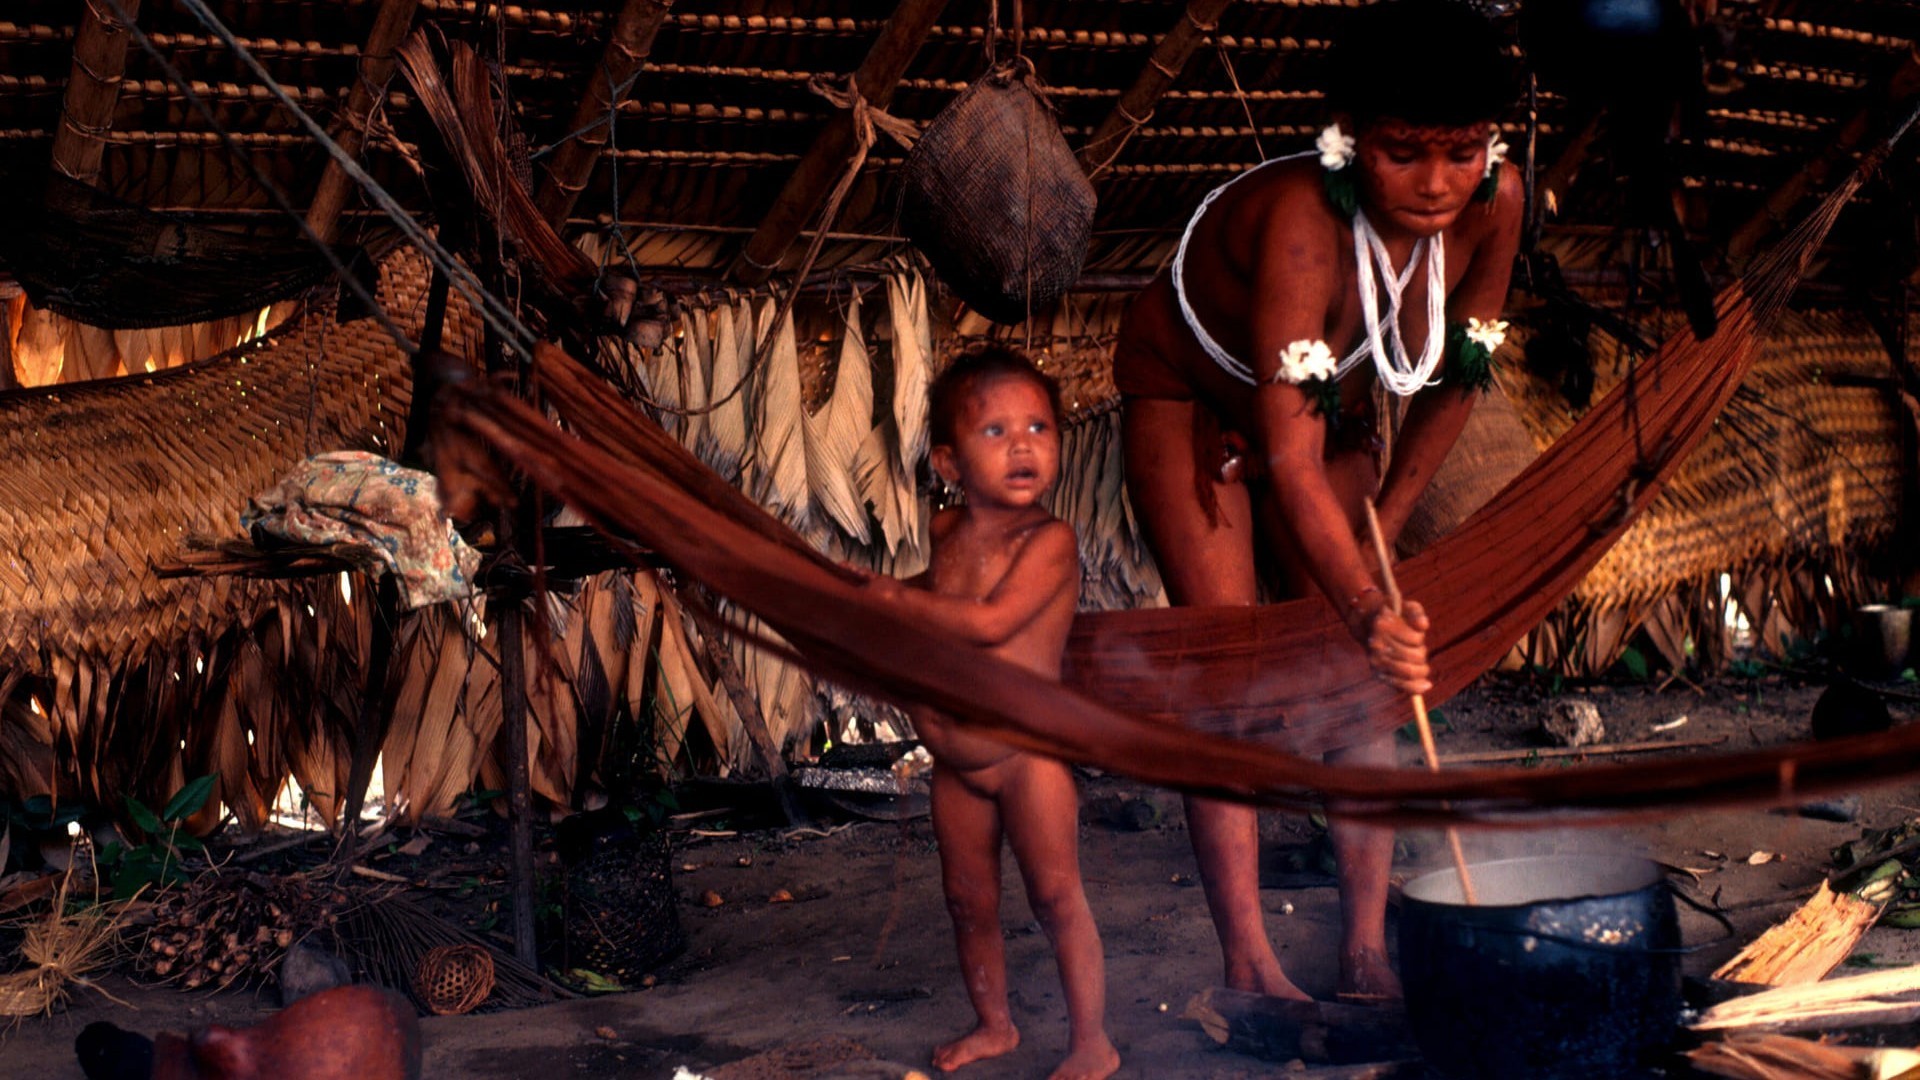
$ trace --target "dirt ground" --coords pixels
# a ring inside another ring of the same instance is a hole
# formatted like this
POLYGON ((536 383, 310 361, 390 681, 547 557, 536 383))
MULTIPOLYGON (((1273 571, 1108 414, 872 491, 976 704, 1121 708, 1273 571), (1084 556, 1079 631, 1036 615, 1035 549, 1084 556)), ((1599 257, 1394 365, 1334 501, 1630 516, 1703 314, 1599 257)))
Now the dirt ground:
MULTIPOLYGON (((866 821, 811 831, 773 829, 676 836, 676 884, 691 945, 643 991, 578 999, 511 1013, 426 1019, 427 1075, 437 1077, 671 1077, 679 1066, 706 1073, 748 1057, 809 1042, 828 1059, 856 1044, 893 1067, 858 1070, 736 1069, 722 1075, 900 1076, 908 1066, 925 1068, 930 1048, 970 1024, 939 888, 938 861, 929 824, 924 817, 903 822, 866 821), (793 902, 769 902, 783 889, 793 902), (709 891, 724 902, 704 907, 709 891)), ((1142 832, 1083 814, 1083 870, 1108 961, 1108 1026, 1124 1060, 1121 1076, 1227 1078, 1271 1074, 1280 1067, 1216 1048, 1181 1011, 1188 998, 1219 981, 1219 959, 1177 799, 1115 777, 1083 775, 1083 797, 1096 808, 1119 795, 1154 800, 1165 813, 1142 832)), ((1637 851, 1698 874, 1694 895, 1716 899, 1738 929, 1734 939, 1688 956, 1686 971, 1703 975, 1812 893, 1836 844, 1920 815, 1920 780, 1863 791, 1857 822, 1833 822, 1767 809, 1691 814, 1621 828, 1467 834, 1469 859, 1570 850, 1637 851)), ((1717 681, 1700 690, 1682 682, 1566 688, 1598 706, 1611 742, 1719 740, 1711 753, 1801 739, 1819 688, 1774 677, 1717 681)), ((94 1018, 142 1031, 253 1021, 269 1012, 270 993, 192 994, 114 980, 106 982, 132 1009, 88 993, 62 1015, 22 1024, 0 1046, 0 1076, 79 1077, 72 1036, 94 1018)), ((1284 963, 1302 987, 1320 996, 1333 990, 1337 899, 1331 886, 1313 871, 1312 826, 1296 816, 1268 815, 1264 906, 1284 963)), ((1049 949, 1018 890, 1010 856, 1003 913, 1014 1011, 1024 1042, 1008 1057, 964 1070, 969 1078, 1040 1077, 1065 1053, 1064 1009, 1049 949)), ((1491 677, 1440 710, 1443 755, 1545 745, 1537 729, 1547 689, 1534 680, 1491 677)), ((1876 928, 1855 951, 1855 963, 1873 966, 1920 962, 1920 933, 1876 928)), ((1407 834, 1396 872, 1409 877, 1445 862, 1445 847, 1434 834, 1407 834)), ((1715 923, 1682 911, 1687 942, 1709 942, 1723 933, 1715 923)), ((1895 721, 1911 721, 1916 707, 1895 702, 1895 721)), ((708 832, 728 832, 722 818, 697 821, 708 832)), ((406 874, 405 855, 380 864, 406 874)), ((1531 767, 1561 768, 1563 759, 1544 758, 1531 767)), ((485 850, 497 867, 505 853, 485 850)))

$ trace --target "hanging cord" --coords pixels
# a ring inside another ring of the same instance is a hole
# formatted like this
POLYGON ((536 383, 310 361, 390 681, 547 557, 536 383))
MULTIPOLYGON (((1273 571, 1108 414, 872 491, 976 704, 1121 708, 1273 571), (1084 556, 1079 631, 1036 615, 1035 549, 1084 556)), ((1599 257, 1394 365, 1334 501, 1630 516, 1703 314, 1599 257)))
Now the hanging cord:
MULTIPOLYGON (((1260 136, 1260 131, 1251 109, 1250 100, 1237 77, 1237 73, 1224 42, 1217 38, 1213 39, 1222 66, 1230 82, 1234 95, 1241 105, 1249 126, 1250 132, 1256 151, 1257 161, 1264 162, 1267 158, 1260 136)), ((1211 31, 1212 27, 1207 27, 1206 30, 1211 31)))
POLYGON ((780 300, 766 336, 756 346, 753 357, 733 387, 726 394, 704 406, 690 408, 663 404, 642 393, 644 404, 675 416, 701 416, 718 409, 740 394, 769 355, 840 212, 841 206, 880 135, 885 134, 909 149, 918 138, 918 128, 912 122, 893 116, 868 101, 858 88, 853 75, 847 75, 837 87, 834 80, 817 75, 809 80, 809 89, 837 107, 850 110, 856 145, 845 169, 826 200, 813 237, 794 276, 793 284, 780 300))
MULTIPOLYGON (((428 258, 431 263, 446 273, 483 320, 519 353, 529 358, 536 335, 489 292, 467 267, 458 261, 333 139, 315 119, 285 92, 254 56, 207 7, 203 0, 176 0, 184 8, 221 41, 340 166, 428 258)), ((176 85, 193 97, 180 73, 169 65, 145 35, 129 21, 129 27, 176 85)), ((317 246, 327 247, 301 220, 303 235, 317 246)), ((127 15, 119 0, 104 0, 125 20, 127 15)), ((284 204, 281 208, 300 221, 300 215, 284 204)), ((231 145, 230 135, 216 125, 223 139, 231 145)), ((345 276, 345 268, 334 259, 336 272, 345 276)), ((411 344, 402 333, 397 340, 411 344)))

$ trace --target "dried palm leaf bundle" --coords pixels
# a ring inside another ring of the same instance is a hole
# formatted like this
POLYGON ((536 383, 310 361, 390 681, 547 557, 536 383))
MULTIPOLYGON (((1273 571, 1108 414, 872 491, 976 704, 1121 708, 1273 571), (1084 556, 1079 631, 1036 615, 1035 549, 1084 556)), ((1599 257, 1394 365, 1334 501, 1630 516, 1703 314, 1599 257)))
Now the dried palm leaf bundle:
POLYGON ((46 913, 27 924, 21 952, 27 967, 0 977, 0 1016, 20 1017, 48 1015, 71 1000, 73 986, 99 989, 90 976, 111 967, 121 955, 128 905, 119 903, 69 908, 70 875, 63 880, 46 913))
POLYGON ((162 890, 153 900, 154 921, 136 955, 137 969, 189 990, 207 986, 219 988, 273 976, 288 947, 314 933, 332 926, 357 899, 342 887, 309 878, 209 871, 183 885, 162 890))
POLYGON ((493 963, 493 989, 478 1011, 508 1010, 543 1004, 568 995, 539 974, 466 931, 443 920, 403 894, 373 896, 345 911, 334 932, 338 953, 358 972, 363 972, 376 984, 405 989, 422 1010, 431 1008, 414 987, 415 978, 430 953, 439 948, 473 946, 486 950, 493 963))
POLYGON ((757 482, 751 493, 792 527, 804 530, 812 513, 803 419, 805 414, 795 329, 791 318, 780 318, 780 304, 770 297, 761 300, 755 319, 755 355, 763 358, 754 376, 752 415, 757 482))
POLYGON ((841 343, 826 401, 817 411, 803 416, 808 481, 815 509, 846 534, 864 545, 870 542, 869 516, 854 477, 855 462, 862 444, 873 429, 873 376, 869 355, 862 337, 859 297, 857 293, 849 301, 841 343))

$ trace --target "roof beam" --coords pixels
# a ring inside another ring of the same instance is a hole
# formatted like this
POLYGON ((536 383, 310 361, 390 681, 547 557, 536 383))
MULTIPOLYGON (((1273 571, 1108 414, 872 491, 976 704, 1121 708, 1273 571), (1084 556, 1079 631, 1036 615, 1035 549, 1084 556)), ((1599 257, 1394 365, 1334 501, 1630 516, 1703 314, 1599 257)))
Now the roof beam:
POLYGON ((1765 239, 1786 222, 1795 207, 1815 186, 1823 186, 1831 174, 1851 162, 1852 152, 1878 128, 1882 112, 1920 95, 1920 47, 1911 47, 1896 69, 1862 93, 1869 100, 1836 130, 1829 144, 1778 186, 1751 217, 1734 232, 1726 250, 1730 264, 1737 267, 1746 263, 1765 239))
MULTIPOLYGON (((52 167, 76 181, 92 185, 97 181, 105 145, 102 135, 111 128, 125 66, 129 27, 119 16, 92 3, 83 3, 75 36, 70 74, 64 94, 61 119, 53 140, 52 167)), ((138 18, 139 0, 121 0, 119 7, 128 21, 138 18)))
MULTIPOLYGON (((342 126, 334 138, 349 157, 358 158, 364 145, 368 122, 378 102, 382 101, 395 64, 395 49, 410 27, 420 0, 381 0, 366 44, 362 50, 357 75, 342 118, 342 126)), ((305 222, 315 235, 328 242, 334 238, 340 216, 354 183, 337 161, 329 157, 305 222)))
POLYGON ((1213 31, 1218 18, 1232 0, 1191 0, 1179 21, 1160 39, 1144 69, 1085 143, 1080 154, 1081 165, 1095 178, 1113 163, 1132 134, 1147 123, 1157 105, 1178 78, 1191 57, 1213 31))
MULTIPOLYGON (((771 275, 846 166, 855 148, 855 131, 851 111, 840 111, 829 119, 728 272, 735 279, 747 285, 759 285, 771 275)), ((930 32, 948 0, 902 0, 852 77, 859 93, 875 108, 884 108, 910 62, 930 32)))
POLYGON ((538 209, 556 228, 566 220, 591 175, 602 148, 610 141, 615 110, 631 89, 673 4, 673 0, 626 0, 610 34, 601 62, 592 70, 588 85, 535 201, 538 209))

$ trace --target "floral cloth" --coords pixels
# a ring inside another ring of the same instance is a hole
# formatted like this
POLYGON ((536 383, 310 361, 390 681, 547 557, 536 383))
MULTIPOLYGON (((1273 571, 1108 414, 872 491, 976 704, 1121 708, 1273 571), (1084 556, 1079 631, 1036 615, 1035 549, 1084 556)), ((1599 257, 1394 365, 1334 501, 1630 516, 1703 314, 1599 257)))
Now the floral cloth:
POLYGON ((303 543, 355 542, 371 546, 397 578, 407 608, 469 596, 481 555, 463 540, 443 512, 435 477, 365 451, 337 451, 309 457, 271 489, 253 498, 240 520, 244 528, 303 543))

